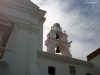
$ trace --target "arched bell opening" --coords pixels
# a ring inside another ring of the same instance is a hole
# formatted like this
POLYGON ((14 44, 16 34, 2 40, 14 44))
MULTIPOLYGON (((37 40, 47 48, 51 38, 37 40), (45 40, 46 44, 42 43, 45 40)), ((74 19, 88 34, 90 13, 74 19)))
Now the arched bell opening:
POLYGON ((62 45, 64 44, 58 44, 55 49, 55 54, 57 54, 64 55, 62 53, 65 49, 66 48, 62 45))
POLYGON ((60 37, 57 33, 55 37, 56 39, 60 39, 60 37))
POLYGON ((55 34, 55 37, 57 40, 62 38, 63 37, 62 33, 58 32, 55 34))
POLYGON ((60 53, 61 52, 59 47, 57 46, 55 51, 56 53, 60 53))

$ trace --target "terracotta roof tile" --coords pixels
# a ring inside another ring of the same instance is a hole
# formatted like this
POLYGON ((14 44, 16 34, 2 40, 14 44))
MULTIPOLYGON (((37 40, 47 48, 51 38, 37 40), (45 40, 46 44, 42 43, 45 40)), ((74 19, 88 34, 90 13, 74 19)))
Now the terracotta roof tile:
POLYGON ((99 48, 87 56, 87 61, 91 60, 92 59, 98 55, 100 54, 100 48, 99 48))

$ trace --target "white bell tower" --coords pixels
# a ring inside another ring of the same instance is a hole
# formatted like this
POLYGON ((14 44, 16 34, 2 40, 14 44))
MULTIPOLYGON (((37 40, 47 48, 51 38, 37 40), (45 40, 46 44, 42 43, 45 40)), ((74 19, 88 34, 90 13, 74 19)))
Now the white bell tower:
POLYGON ((67 37, 68 39, 68 35, 64 32, 66 31, 62 32, 62 28, 61 28, 59 23, 55 23, 53 26, 52 28, 51 26, 51 29, 47 36, 47 41, 46 39, 45 44, 47 47, 47 52, 50 53, 54 54, 59 53, 61 53, 61 55, 68 56, 68 57, 72 57, 72 56, 69 49, 71 45, 70 46, 71 42, 68 42, 67 37))

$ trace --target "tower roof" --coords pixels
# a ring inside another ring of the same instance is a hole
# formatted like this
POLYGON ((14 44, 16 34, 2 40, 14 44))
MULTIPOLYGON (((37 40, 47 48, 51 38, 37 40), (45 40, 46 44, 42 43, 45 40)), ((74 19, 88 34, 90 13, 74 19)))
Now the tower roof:
POLYGON ((60 27, 60 24, 58 23, 56 23, 52 26, 59 27, 60 27))

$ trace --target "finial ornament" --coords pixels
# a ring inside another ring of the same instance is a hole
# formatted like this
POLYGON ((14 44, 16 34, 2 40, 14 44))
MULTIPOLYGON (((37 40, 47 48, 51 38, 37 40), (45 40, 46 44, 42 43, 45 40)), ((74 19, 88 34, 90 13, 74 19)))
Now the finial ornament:
POLYGON ((66 31, 63 32, 61 27, 59 23, 55 23, 51 28, 51 29, 47 36, 47 41, 46 39, 45 44, 47 47, 47 52, 50 53, 54 54, 61 53, 61 55, 68 56, 68 57, 72 57, 72 56, 69 49, 70 47, 70 45, 72 42, 69 43, 67 39, 68 35, 67 37, 66 31))
POLYGON ((72 41, 70 41, 70 43, 71 45, 72 41))
POLYGON ((64 29, 64 33, 66 33, 66 31, 64 29))

